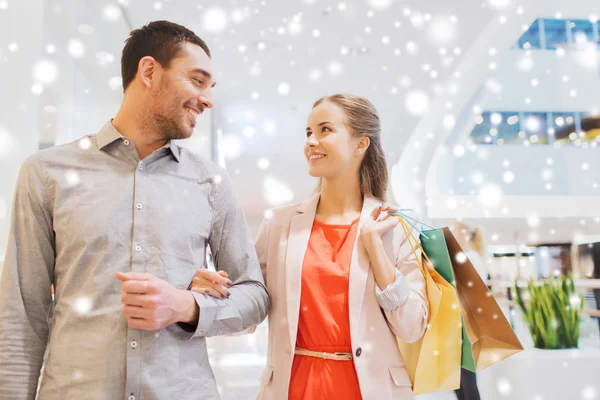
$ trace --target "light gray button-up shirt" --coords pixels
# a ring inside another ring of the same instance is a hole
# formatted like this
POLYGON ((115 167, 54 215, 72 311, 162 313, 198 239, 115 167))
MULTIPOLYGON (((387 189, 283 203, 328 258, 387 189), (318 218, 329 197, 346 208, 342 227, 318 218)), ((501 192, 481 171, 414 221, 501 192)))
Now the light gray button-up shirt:
POLYGON ((132 142, 121 136, 109 121, 100 132, 72 143, 40 151, 25 161, 19 176, 11 218, 11 228, 0 285, 0 399, 34 399, 45 351, 48 347, 48 358, 41 378, 39 397, 44 400, 63 399, 165 399, 219 399, 218 392, 206 351, 206 337, 245 330, 260 323, 266 317, 269 300, 243 212, 229 177, 224 170, 172 142, 141 161, 132 142), (130 330, 121 311, 121 283, 115 276, 116 271, 149 273, 181 289, 187 289, 198 268, 206 267, 206 244, 211 248, 217 269, 226 271, 234 284, 229 299, 218 299, 194 293, 200 312, 197 328, 175 324, 158 331, 130 330), (51 307, 50 284, 55 284, 55 301, 50 325, 47 315, 51 307))

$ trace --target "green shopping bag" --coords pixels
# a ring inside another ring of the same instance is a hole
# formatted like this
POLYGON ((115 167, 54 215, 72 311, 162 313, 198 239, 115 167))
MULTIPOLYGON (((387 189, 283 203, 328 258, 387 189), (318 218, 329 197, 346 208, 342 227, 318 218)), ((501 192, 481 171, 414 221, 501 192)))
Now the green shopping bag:
MULTIPOLYGON (((449 283, 456 288, 456 284, 449 251, 445 239, 444 233, 442 229, 434 229, 421 232, 420 238, 423 248, 428 255, 436 271, 449 283)), ((473 354, 471 342, 469 339, 463 315, 462 320, 462 350, 461 367, 472 372, 476 372, 475 360, 473 354)))

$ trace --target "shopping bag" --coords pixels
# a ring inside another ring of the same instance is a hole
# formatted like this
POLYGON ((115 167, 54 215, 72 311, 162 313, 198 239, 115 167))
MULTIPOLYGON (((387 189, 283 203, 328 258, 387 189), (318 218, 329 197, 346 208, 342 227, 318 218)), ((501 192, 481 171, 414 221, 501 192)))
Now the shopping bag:
POLYGON ((414 343, 406 343, 398 338, 398 346, 404 359, 415 395, 437 392, 450 391, 460 387, 461 346, 461 314, 456 293, 454 289, 433 267, 426 252, 422 249, 419 242, 408 227, 406 222, 401 216, 397 216, 415 255, 417 247, 421 248, 423 257, 416 258, 426 283, 426 293, 429 304, 429 320, 425 334, 420 340, 414 343))
POLYGON ((469 259, 465 255, 455 237, 448 228, 443 228, 444 237, 452 262, 456 288, 472 352, 474 367, 471 371, 477 372, 523 350, 521 344, 492 294, 469 259))
MULTIPOLYGON (((422 231, 420 237, 421 243, 424 250, 428 255, 432 262, 435 269, 446 281, 451 283, 454 288, 455 284, 455 278, 453 270, 452 257, 449 252, 448 247, 446 243, 445 234, 443 229, 430 229, 432 230, 422 231)), ((461 367, 471 371, 475 371, 475 361, 473 355, 471 342, 468 335, 464 319, 461 314, 461 367)))

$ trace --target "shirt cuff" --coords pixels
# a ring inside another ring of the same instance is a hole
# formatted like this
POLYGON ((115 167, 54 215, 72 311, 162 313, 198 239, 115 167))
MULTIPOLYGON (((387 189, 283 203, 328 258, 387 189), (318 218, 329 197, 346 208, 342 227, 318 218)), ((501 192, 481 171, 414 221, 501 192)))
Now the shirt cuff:
POLYGON ((216 319, 218 308, 214 303, 215 303, 213 299, 209 299, 208 296, 195 292, 192 293, 199 308, 199 318, 196 326, 180 323, 179 325, 183 332, 185 337, 188 339, 205 336, 211 329, 213 324, 216 319))
POLYGON ((376 297, 381 308, 386 311, 391 311, 403 305, 407 301, 410 294, 410 286, 400 271, 396 270, 396 274, 395 281, 390 284, 382 291, 376 283, 376 297))

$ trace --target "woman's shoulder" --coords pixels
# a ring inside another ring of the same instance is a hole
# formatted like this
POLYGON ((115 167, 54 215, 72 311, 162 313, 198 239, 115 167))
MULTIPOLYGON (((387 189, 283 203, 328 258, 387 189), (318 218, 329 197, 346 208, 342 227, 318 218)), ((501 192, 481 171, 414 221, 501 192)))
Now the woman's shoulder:
POLYGON ((290 219, 299 213, 304 213, 311 210, 312 208, 316 207, 316 198, 312 197, 304 201, 296 203, 281 206, 270 209, 265 212, 265 218, 270 219, 278 219, 276 220, 290 219))
POLYGON ((299 208, 301 207, 302 203, 293 203, 295 204, 290 204, 276 207, 266 210, 264 214, 264 218, 270 220, 282 221, 286 219, 290 219, 297 214, 299 208))

